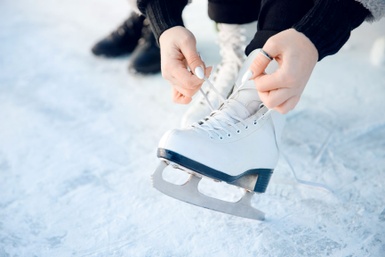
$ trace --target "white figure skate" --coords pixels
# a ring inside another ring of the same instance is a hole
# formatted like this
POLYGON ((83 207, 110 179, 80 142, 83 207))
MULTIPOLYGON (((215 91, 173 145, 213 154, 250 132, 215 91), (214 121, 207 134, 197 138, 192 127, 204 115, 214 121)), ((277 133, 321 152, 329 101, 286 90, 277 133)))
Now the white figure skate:
POLYGON ((224 102, 218 110, 212 112, 208 117, 184 129, 177 129, 166 132, 159 143, 157 155, 162 160, 153 176, 153 184, 155 188, 167 195, 186 202, 210 209, 242 217, 260 220, 264 220, 264 213, 252 207, 250 201, 254 193, 263 193, 266 189, 273 171, 278 161, 280 138, 284 123, 284 116, 265 107, 260 100, 253 81, 247 81, 242 85, 242 76, 246 71, 259 51, 255 50, 248 57, 240 71, 233 94, 224 102), (229 184, 245 189, 245 195, 237 202, 229 202, 206 196, 198 190, 198 184, 203 176, 219 181, 223 181, 229 184), (169 164, 190 174, 189 181, 182 185, 176 185, 163 179, 163 170, 169 164))
POLYGON ((214 110, 218 109, 223 99, 226 99, 232 92, 239 70, 246 58, 244 51, 247 44, 253 37, 257 26, 257 22, 254 22, 246 24, 228 24, 218 23, 218 42, 221 58, 220 64, 218 65, 210 78, 217 92, 213 92, 206 81, 202 87, 205 95, 199 95, 192 103, 184 115, 183 115, 181 123, 182 127, 190 126, 193 123, 209 115, 214 110), (209 102, 207 102, 205 98, 208 98, 209 102))

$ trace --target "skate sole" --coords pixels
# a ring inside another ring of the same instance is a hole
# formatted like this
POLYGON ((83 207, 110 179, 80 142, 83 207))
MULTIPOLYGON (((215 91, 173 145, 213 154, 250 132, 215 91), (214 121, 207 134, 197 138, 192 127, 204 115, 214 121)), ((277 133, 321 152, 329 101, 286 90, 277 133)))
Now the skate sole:
POLYGON ((218 181, 223 181, 229 184, 244 188, 244 189, 253 191, 259 193, 263 193, 265 192, 274 169, 262 169, 264 168, 248 170, 237 176, 232 176, 211 168, 188 158, 184 156, 174 152, 166 149, 158 148, 158 157, 165 160, 176 164, 182 166, 179 168, 189 170, 218 181))
POLYGON ((163 171, 169 164, 165 161, 161 161, 152 177, 154 188, 171 197, 182 201, 191 204, 208 209, 232 215, 245 218, 257 220, 265 220, 265 214, 261 211, 252 207, 251 202, 254 193, 246 190, 242 198, 236 202, 229 202, 207 196, 198 190, 198 184, 202 178, 190 173, 188 180, 183 185, 176 185, 163 179, 163 171))

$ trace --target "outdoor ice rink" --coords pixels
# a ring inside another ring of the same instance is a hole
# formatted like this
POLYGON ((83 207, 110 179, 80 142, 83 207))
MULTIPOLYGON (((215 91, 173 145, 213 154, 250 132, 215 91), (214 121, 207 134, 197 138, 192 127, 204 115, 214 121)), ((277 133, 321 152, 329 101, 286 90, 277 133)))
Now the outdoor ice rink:
MULTIPOLYGON (((326 58, 318 64, 297 108, 287 115, 287 124, 283 136, 282 155, 266 193, 255 197, 253 203, 266 213, 267 220, 262 222, 233 217, 183 203, 166 196, 152 188, 151 175, 159 162, 156 156, 157 143, 166 130, 178 127, 186 106, 175 105, 171 100, 171 88, 161 75, 135 77, 127 73, 128 58, 106 59, 94 57, 89 50, 93 44, 120 24, 130 11, 126 0, 51 1, 47 0, 1 0, 0 5, 0 257, 29 256, 49 257, 86 256, 161 256, 216 256, 220 257, 249 256, 295 257, 299 256, 380 257, 385 256, 385 65, 376 66, 381 49, 371 58, 373 44, 385 34, 385 20, 371 25, 367 23, 354 31, 349 42, 337 55, 326 58), (332 192, 298 184, 290 170, 292 166, 299 178, 326 185, 332 192)), ((196 35, 200 53, 208 65, 214 65, 220 61, 214 24, 207 18, 206 1, 196 0, 184 12, 185 23, 196 35)))

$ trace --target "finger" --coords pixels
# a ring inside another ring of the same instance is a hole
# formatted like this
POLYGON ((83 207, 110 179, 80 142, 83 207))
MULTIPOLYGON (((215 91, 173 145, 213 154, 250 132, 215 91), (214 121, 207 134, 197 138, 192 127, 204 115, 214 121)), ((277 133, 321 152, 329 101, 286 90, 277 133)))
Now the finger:
MULTIPOLYGON (((183 69, 179 73, 174 73, 173 83, 171 84, 177 85, 181 85, 179 86, 184 87, 187 89, 197 91, 204 81, 203 78, 205 76, 206 78, 209 77, 212 71, 212 66, 205 68, 204 76, 202 75, 200 77, 196 76, 193 75, 190 71, 183 69)), ((202 73, 203 74, 203 70, 202 73)))
POLYGON ((203 70, 201 71, 205 70, 205 65, 203 61, 198 53, 196 49, 196 47, 195 45, 190 47, 185 47, 181 48, 181 51, 186 60, 188 66, 195 75, 196 69, 198 67, 199 67, 203 70))
POLYGON ((200 86, 203 82, 203 81, 190 72, 188 69, 184 68, 177 68, 172 71, 171 76, 168 80, 172 83, 171 84, 186 88, 187 89, 193 90, 200 86))
MULTIPOLYGON (((177 83, 173 83, 173 88, 174 86, 175 91, 180 93, 180 96, 178 96, 177 101, 180 102, 187 103, 191 101, 193 96, 197 93, 199 89, 202 85, 204 81, 200 80, 199 79, 199 84, 195 85, 197 86, 188 87, 184 87, 184 86, 177 83), (183 95, 184 100, 180 100, 182 97, 183 95), (185 98, 187 98, 187 100, 184 99, 185 98)), ((210 67, 206 68, 205 72, 205 76, 208 77, 209 77, 212 70, 212 69, 211 65, 210 67)))
POLYGON ((178 85, 173 85, 173 88, 185 96, 188 97, 192 98, 199 89, 201 87, 197 87, 193 89, 188 89, 182 86, 178 85))
POLYGON ((183 104, 187 104, 191 102, 192 98, 183 94, 178 91, 176 90, 178 89, 173 88, 172 91, 172 100, 176 103, 183 104))
POLYGON ((265 72, 265 70, 271 61, 272 59, 270 55, 266 52, 264 50, 260 49, 259 53, 257 54, 252 63, 249 69, 251 72, 252 73, 251 78, 252 79, 257 78, 255 77, 259 76, 265 72))
POLYGON ((295 92, 294 91, 287 88, 283 88, 281 89, 273 90, 265 92, 259 92, 259 95, 261 100, 269 109, 273 109, 283 104, 289 99, 295 96, 295 92))
POLYGON ((298 96, 293 96, 282 104, 278 106, 275 108, 274 109, 279 112, 283 114, 285 114, 294 109, 295 107, 298 103, 300 99, 300 97, 298 96))
POLYGON ((213 67, 211 66, 210 66, 206 68, 205 71, 205 75, 207 78, 211 76, 210 75, 212 71, 213 67))
POLYGON ((267 74, 261 75, 255 78, 254 81, 256 87, 258 91, 262 92, 266 92, 275 90, 286 87, 286 83, 284 82, 280 73, 279 70, 271 74, 267 74))

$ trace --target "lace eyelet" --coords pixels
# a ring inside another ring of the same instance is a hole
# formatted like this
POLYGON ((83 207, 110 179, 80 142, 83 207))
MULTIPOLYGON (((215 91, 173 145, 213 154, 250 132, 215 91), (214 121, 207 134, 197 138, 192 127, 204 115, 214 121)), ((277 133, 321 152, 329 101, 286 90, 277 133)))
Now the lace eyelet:
POLYGON ((258 123, 256 122, 258 121, 254 120, 253 123, 255 125, 258 123))
POLYGON ((246 126, 245 125, 245 129, 248 129, 250 127, 246 126))
POLYGON ((231 134, 227 134, 228 137, 231 137, 231 134))
POLYGON ((239 130, 236 131, 239 135, 241 131, 239 130))
POLYGON ((218 138, 222 140, 223 138, 224 137, 220 137, 218 138))

